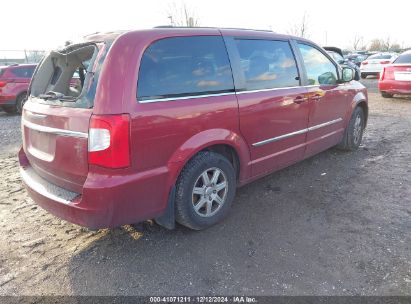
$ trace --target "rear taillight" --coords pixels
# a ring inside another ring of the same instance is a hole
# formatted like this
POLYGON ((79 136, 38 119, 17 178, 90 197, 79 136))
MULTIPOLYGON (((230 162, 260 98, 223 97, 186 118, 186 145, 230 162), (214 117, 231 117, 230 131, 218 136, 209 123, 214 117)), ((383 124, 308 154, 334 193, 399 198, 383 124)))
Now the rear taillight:
POLYGON ((121 114, 119 115, 92 115, 90 122, 88 146, 89 156, 89 164, 110 168, 124 168, 130 166, 130 119, 128 114, 121 114))
POLYGON ((388 64, 391 62, 388 60, 384 60, 386 61, 381 61, 380 64, 388 64))
POLYGON ((363 61, 362 63, 361 61, 361 65, 367 65, 369 63, 367 61, 363 61))
POLYGON ((0 81, 0 88, 1 88, 7 85, 7 82, 3 81, 0 81))

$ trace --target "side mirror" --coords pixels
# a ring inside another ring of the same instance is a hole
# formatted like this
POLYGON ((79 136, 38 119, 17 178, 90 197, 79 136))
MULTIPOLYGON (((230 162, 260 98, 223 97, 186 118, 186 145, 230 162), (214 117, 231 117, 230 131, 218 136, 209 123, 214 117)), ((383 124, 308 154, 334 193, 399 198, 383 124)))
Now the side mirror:
POLYGON ((355 73, 353 69, 349 67, 343 67, 342 70, 342 82, 349 82, 353 80, 354 78, 354 73, 355 73))

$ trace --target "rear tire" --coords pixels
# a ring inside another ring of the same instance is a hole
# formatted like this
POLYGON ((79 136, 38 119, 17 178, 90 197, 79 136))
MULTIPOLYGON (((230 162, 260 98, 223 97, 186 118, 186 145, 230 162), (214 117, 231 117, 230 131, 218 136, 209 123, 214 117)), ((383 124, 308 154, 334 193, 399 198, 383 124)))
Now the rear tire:
POLYGON ((385 98, 392 98, 393 96, 393 94, 390 94, 382 91, 381 94, 382 97, 385 98))
POLYGON ((354 110, 347 127, 343 138, 341 142, 337 147, 343 150, 350 151, 357 150, 361 143, 365 126, 365 116, 364 112, 362 108, 358 106, 354 110))
POLYGON ((27 94, 25 93, 23 93, 19 95, 16 100, 16 107, 15 105, 16 111, 17 113, 21 114, 22 112, 23 107, 27 99, 27 94))
POLYGON ((236 190, 236 175, 232 164, 226 158, 219 154, 206 151, 200 152, 189 161, 184 168, 181 173, 176 184, 176 195, 175 199, 176 213, 176 221, 182 225, 194 230, 201 230, 209 227, 221 221, 227 216, 234 198, 236 190))

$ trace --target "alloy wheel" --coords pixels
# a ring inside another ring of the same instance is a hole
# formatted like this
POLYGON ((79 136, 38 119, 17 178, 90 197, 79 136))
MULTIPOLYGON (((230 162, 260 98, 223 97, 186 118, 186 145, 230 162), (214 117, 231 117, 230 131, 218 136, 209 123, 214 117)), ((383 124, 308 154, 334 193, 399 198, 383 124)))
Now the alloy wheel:
POLYGON ((218 168, 213 167, 206 170, 198 177, 194 185, 192 193, 192 203, 194 210, 199 216, 206 217, 210 217, 217 213, 225 203, 227 197, 228 187, 228 182, 226 176, 223 171, 218 168))

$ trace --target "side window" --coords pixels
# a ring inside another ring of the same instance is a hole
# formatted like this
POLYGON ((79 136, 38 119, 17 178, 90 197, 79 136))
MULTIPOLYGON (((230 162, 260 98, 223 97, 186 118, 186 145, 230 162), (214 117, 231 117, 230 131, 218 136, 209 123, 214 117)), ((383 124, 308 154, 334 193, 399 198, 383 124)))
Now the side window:
POLYGON ((277 88, 299 86, 299 75, 295 59, 291 49, 289 43, 285 41, 264 40, 246 39, 236 39, 236 43, 240 57, 242 70, 243 70, 246 83, 246 90, 253 90, 277 88))
POLYGON ((16 77, 23 78, 31 78, 34 71, 34 67, 29 67, 27 68, 17 68, 12 70, 12 72, 16 77))
POLYGON ((303 58, 304 64, 306 69, 309 85, 333 85, 337 84, 338 79, 336 66, 321 52, 317 49, 311 46, 305 44, 299 43, 298 45, 303 58))
POLYGON ((137 100, 142 101, 152 99, 156 99, 229 92, 234 92, 233 78, 230 65, 226 49, 222 37, 218 36, 196 36, 194 37, 180 37, 168 38, 157 41, 147 48, 142 57, 140 67, 137 88, 137 100))

